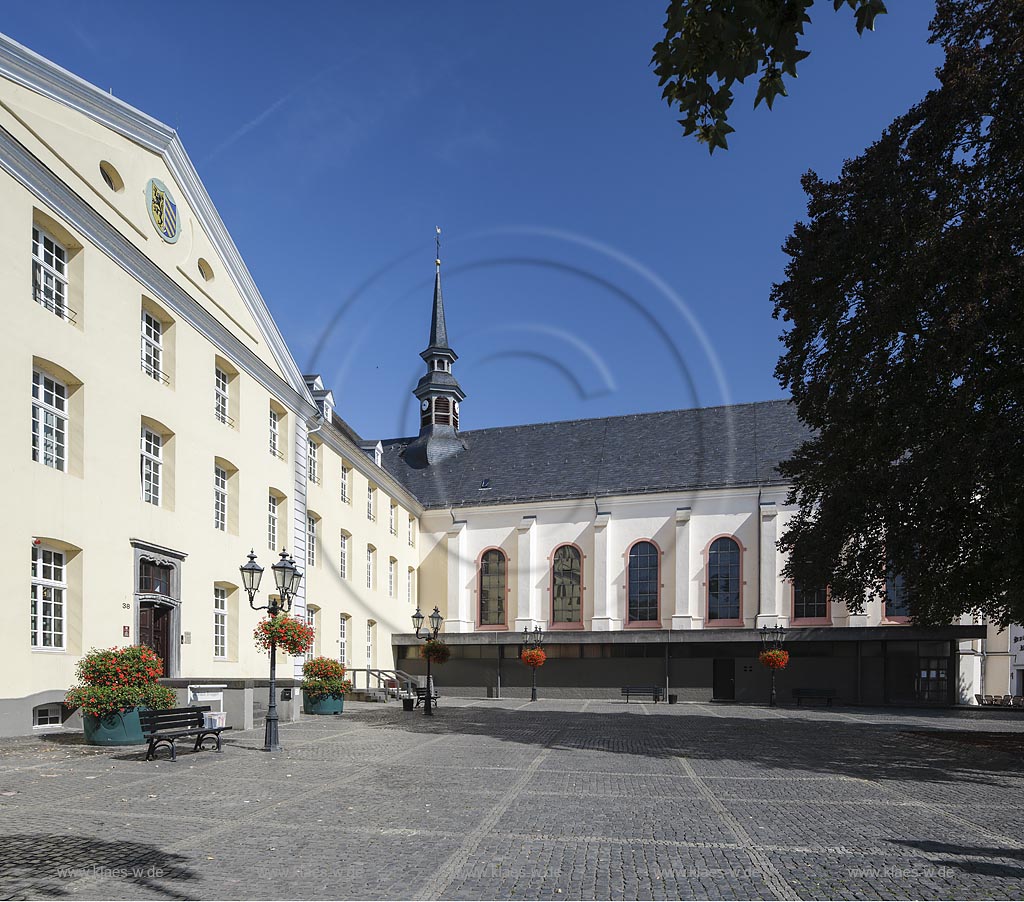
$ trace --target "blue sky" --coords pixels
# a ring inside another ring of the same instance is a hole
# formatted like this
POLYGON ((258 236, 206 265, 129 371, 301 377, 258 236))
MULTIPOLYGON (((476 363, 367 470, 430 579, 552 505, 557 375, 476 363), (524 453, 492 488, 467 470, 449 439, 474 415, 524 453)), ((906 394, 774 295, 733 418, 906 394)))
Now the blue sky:
POLYGON ((932 86, 942 52, 926 43, 931 2, 893 3, 873 34, 857 37, 850 14, 817 0, 806 46, 813 53, 773 112, 751 109, 753 85, 736 100, 730 151, 713 155, 683 137, 648 65, 664 17, 662 2, 532 2, 514 4, 438 3, 68 3, 6 8, 2 30, 27 46, 177 129, 303 370, 322 372, 344 415, 364 436, 385 437, 416 432, 411 388, 420 374, 428 330, 436 223, 443 227, 444 286, 450 339, 460 358, 454 370, 468 396, 461 411, 464 429, 781 397, 773 372, 780 348, 768 294, 786 265, 780 246, 805 207, 798 177, 809 168, 830 177, 932 86))

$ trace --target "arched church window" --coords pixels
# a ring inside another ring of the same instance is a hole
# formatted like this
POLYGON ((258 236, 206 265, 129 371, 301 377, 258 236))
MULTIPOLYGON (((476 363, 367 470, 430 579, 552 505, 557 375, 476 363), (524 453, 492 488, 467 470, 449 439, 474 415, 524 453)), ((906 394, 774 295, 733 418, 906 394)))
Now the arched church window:
POLYGON ((552 590, 552 622, 557 623, 582 623, 582 580, 581 555, 579 549, 572 545, 562 545, 556 549, 552 558, 551 586, 552 590))
POLYGON ((741 616, 741 579, 740 566, 741 554, 738 542, 728 536, 715 539, 709 547, 707 561, 708 620, 739 620, 741 616))
POLYGON ((660 554, 658 548, 650 541, 643 540, 635 543, 629 550, 627 576, 628 622, 651 622, 659 620, 660 554))
POLYGON ((505 602, 507 591, 507 558, 501 549, 488 549, 480 558, 478 579, 479 591, 479 625, 484 626, 505 626, 505 602))

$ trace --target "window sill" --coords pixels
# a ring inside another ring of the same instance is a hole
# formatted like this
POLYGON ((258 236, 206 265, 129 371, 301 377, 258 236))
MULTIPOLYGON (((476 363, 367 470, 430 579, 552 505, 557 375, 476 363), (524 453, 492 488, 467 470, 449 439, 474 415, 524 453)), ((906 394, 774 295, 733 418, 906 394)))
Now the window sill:
POLYGON ((563 630, 580 630, 584 629, 582 620, 577 622, 554 622, 550 623, 548 628, 552 631, 563 630))
POLYGON ((790 626, 796 627, 801 626, 831 626, 832 622, 830 618, 790 618, 790 626))
POLYGON ((705 628, 730 627, 743 627, 745 624, 742 619, 729 619, 727 620, 705 620, 705 628))
POLYGON ((506 623, 498 624, 478 624, 476 626, 477 631, 508 631, 508 627, 506 623))
POLYGON ((47 647, 38 646, 34 646, 30 649, 33 653, 37 653, 50 655, 55 654, 66 654, 68 653, 66 648, 47 647))
POLYGON ((650 620, 648 621, 628 621, 625 625, 625 629, 662 629, 662 624, 661 620, 650 620))

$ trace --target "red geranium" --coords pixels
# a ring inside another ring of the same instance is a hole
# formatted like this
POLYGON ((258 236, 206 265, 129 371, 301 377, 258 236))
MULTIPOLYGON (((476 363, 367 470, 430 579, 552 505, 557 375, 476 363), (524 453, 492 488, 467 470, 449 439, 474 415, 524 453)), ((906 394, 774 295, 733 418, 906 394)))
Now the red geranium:
POLYGON ((284 613, 272 618, 268 617, 263 619, 254 630, 254 638, 258 647, 269 652, 272 640, 280 650, 292 655, 301 655, 313 647, 315 632, 312 626, 301 620, 284 613))
POLYGON ((523 663, 530 667, 535 668, 542 667, 546 660, 546 653, 540 648, 530 648, 523 651, 521 655, 521 659, 523 663))
POLYGON ((784 669, 788 664, 790 656, 788 651, 781 649, 768 649, 759 653, 759 661, 765 666, 774 670, 784 669))

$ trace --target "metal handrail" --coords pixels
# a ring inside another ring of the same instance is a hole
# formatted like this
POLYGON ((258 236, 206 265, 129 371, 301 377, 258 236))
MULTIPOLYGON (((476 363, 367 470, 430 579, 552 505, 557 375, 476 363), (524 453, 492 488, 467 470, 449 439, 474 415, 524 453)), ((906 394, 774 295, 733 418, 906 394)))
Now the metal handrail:
POLYGON ((359 683, 358 674, 365 674, 365 684, 364 688, 367 692, 372 689, 385 690, 392 688, 385 685, 386 681, 392 680, 400 684, 397 688, 409 691, 420 685, 420 678, 403 671, 395 669, 369 668, 360 668, 356 669, 350 668, 347 672, 352 678, 354 689, 359 689, 359 683), (371 676, 377 685, 370 686, 371 676))

